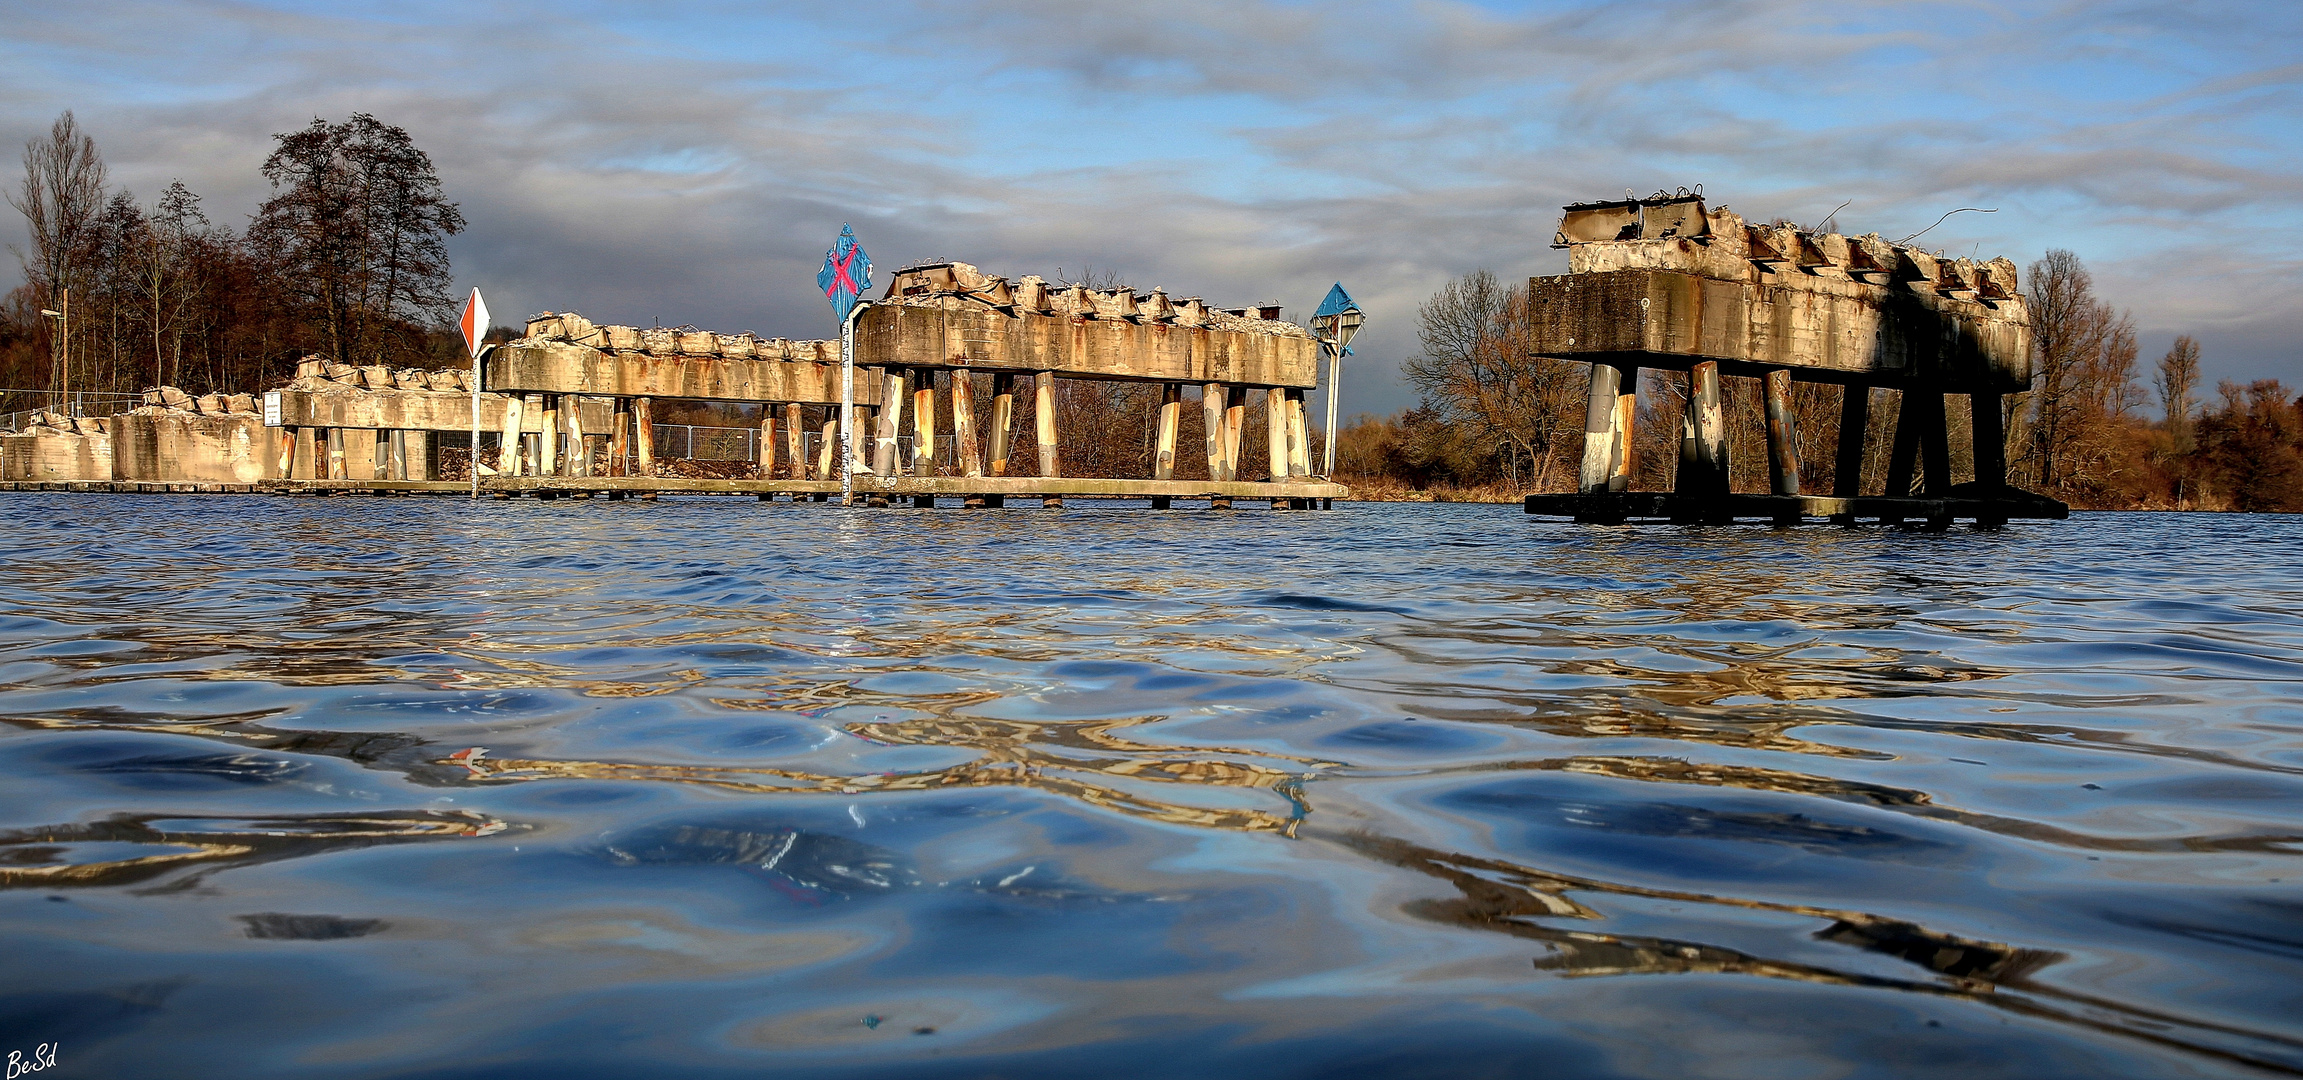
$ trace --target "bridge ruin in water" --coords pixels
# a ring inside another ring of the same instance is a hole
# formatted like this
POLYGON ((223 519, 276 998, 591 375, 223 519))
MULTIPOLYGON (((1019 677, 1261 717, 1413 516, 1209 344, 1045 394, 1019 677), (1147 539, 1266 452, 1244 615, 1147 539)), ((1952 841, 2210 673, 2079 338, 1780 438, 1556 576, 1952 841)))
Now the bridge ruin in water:
MULTIPOLYGON (((477 394, 464 371, 405 371, 306 361, 289 385, 233 407, 151 393, 137 415, 180 436, 139 475, 120 475, 110 442, 127 417, 49 426, 17 439, 8 486, 117 490, 197 490, 393 494, 469 492, 470 481, 442 477, 442 433, 467 437, 478 426, 478 489, 496 496, 653 498, 660 493, 740 494, 826 502, 841 494, 842 376, 838 343, 594 324, 578 315, 547 313, 531 320, 522 338, 483 353, 477 394), (713 479, 661 476, 653 439, 656 404, 667 399, 759 405, 757 478, 713 479)), ((1320 344, 1273 308, 1216 310, 1199 299, 989 276, 964 263, 937 263, 898 270, 883 298, 858 312, 850 416, 856 456, 846 463, 854 493, 866 504, 1000 506, 1015 496, 1059 507, 1065 497, 1140 499, 1162 509, 1183 498, 1226 509, 1236 500, 1264 500, 1275 508, 1326 508, 1349 491, 1311 472, 1304 396, 1315 386, 1320 344), (1065 477, 1058 380, 1152 383, 1161 389, 1151 477, 1065 477), (1197 390, 1204 421, 1207 480, 1176 477, 1186 388, 1197 390), (1242 476, 1241 451, 1249 409, 1260 406, 1267 421, 1269 474, 1242 476), (1029 395, 1030 430, 1017 437, 1018 395, 1029 395)))
POLYGON ((1568 249, 1570 274, 1530 279, 1528 294, 1531 354, 1589 364, 1589 396, 1577 493, 1526 496, 1525 511, 1602 524, 1645 518, 1695 524, 1755 518, 1786 525, 1817 517, 1848 525, 1861 518, 1944 527, 1958 517, 1994 528, 2013 518, 2064 518, 2065 505, 2007 484, 2005 398, 2028 388, 2032 373, 2029 317, 2011 260, 1949 259, 1872 235, 1853 237, 1787 225, 1757 225, 1684 192, 1566 207, 1553 246, 1568 249), (1673 372, 1684 403, 1673 490, 1632 491, 1634 427, 1641 370, 1673 372), (1769 487, 1763 492, 1731 491, 1722 377, 1747 377, 1761 382, 1769 487), (1831 492, 1811 493, 1803 486, 1800 436, 1791 402, 1794 381, 1837 384, 1842 390, 1831 492), (1898 402, 1883 489, 1861 489, 1874 390, 1894 390, 1898 402), (1947 397, 1967 398, 1974 478, 1953 482, 1947 397))

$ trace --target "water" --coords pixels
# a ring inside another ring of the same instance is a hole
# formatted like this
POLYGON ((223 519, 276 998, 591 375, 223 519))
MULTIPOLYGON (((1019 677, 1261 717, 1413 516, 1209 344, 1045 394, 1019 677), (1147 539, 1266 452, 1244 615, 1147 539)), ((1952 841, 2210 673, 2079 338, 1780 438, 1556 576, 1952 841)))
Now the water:
POLYGON ((1203 1076, 2209 1076, 2303 1070, 2303 523, 2282 517, 2089 515, 1997 533, 1575 527, 1492 506, 1353 506, 1337 512, 863 511, 711 500, 650 503, 11 496, 0 556, 0 1053, 55 1045, 60 1077, 1203 1076))

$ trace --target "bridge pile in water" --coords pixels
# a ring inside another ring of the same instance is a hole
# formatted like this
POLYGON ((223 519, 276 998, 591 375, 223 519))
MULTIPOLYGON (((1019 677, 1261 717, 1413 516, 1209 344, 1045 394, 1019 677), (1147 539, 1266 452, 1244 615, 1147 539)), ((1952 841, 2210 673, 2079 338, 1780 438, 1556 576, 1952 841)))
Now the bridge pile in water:
POLYGON ((2064 504, 2007 485, 2003 396, 2027 389, 2032 374, 2029 318, 2013 262, 1942 258, 1902 244, 1780 225, 1756 225, 1685 193, 1566 207, 1554 244, 1569 250, 1570 274, 1530 279, 1530 352, 1591 365, 1585 448, 1576 494, 1527 496, 1525 510, 1603 524, 1644 517, 1694 523, 1756 518, 1787 524, 1812 516, 1847 524, 1866 516, 1892 523, 1917 518, 1938 529, 1963 516, 1991 528, 2017 517, 2063 518, 2064 504), (1685 373, 1686 404, 1673 492, 1630 491, 1637 382, 1642 368, 1685 373), (1844 386, 1832 492, 1827 496, 1803 491, 1791 389, 1795 379, 1844 386), (1763 383, 1769 491, 1731 492, 1722 376, 1754 377, 1763 383), (1859 490, 1873 388, 1900 391, 1883 491, 1859 490), (1946 395, 1965 395, 1970 403, 1974 478, 1952 483, 1946 395))

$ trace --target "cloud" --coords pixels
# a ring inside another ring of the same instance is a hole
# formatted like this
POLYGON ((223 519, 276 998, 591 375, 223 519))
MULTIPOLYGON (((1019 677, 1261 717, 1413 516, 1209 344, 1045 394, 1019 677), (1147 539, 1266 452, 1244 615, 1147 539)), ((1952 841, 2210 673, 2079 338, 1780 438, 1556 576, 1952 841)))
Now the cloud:
POLYGON ((1413 347, 1413 308, 1449 277, 1484 267, 1512 277, 1564 269, 1548 242, 1559 205, 1583 198, 1696 183, 1751 216, 1815 220, 1849 198, 1840 226, 1901 236, 1960 204, 2003 208, 1947 221, 1928 241, 2028 261, 2050 246, 2077 249, 2143 327, 2200 335, 2233 374, 2294 371, 2281 314, 2303 268, 2256 254, 2299 227, 2295 103, 2303 19, 2281 4, 1710 1, 1636 5, 1549 3, 1511 10, 1444 2, 939 3, 899 0, 867 16, 734 5, 422 4, 359 12, 287 3, 110 4, 17 13, 0 51, 0 139, 25 140, 68 107, 96 134, 117 179, 147 197, 182 176, 218 221, 243 220, 266 194, 256 170, 278 132, 359 110, 410 129, 472 225, 451 247, 460 280, 484 285, 499 312, 576 308, 600 318, 810 337, 831 327, 811 275, 841 221, 852 221, 884 269, 912 259, 962 258, 1006 274, 1096 267, 1221 303, 1279 300, 1300 316, 1339 278, 1370 311, 1346 410, 1390 410, 1410 401, 1390 367, 1413 347))

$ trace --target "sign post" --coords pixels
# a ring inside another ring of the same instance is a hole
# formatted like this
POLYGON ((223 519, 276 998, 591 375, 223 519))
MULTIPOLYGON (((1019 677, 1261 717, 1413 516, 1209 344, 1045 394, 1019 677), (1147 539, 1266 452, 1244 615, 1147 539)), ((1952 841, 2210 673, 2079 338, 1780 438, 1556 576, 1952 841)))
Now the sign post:
POLYGON ((1364 314, 1340 284, 1335 283, 1311 320, 1313 332, 1330 358, 1330 364, 1326 400, 1326 430, 1322 476, 1332 480, 1335 466, 1340 367, 1342 358, 1350 353, 1349 342, 1364 322, 1364 314))
POLYGON ((854 419, 854 316, 868 301, 859 304, 860 295, 871 286, 869 257, 857 242, 850 225, 844 223, 841 234, 826 256, 825 262, 817 277, 818 284, 834 307, 841 326, 842 398, 838 424, 841 437, 840 464, 843 507, 853 503, 854 419))
POLYGON ((489 313, 479 290, 475 286, 461 316, 460 327, 472 359, 471 386, 471 434, 469 463, 471 483, 471 499, 477 500, 479 488, 482 413, 480 402, 482 375, 481 361, 482 341, 488 331, 489 313))

